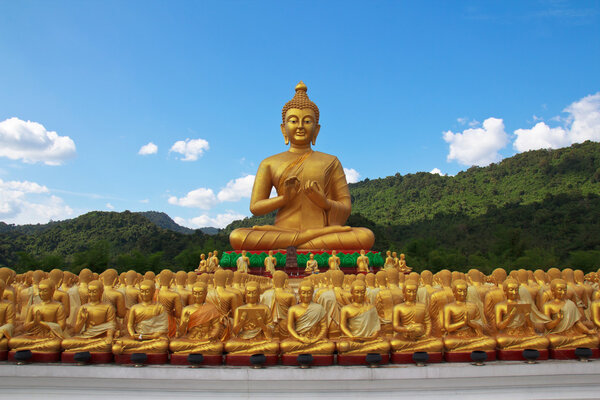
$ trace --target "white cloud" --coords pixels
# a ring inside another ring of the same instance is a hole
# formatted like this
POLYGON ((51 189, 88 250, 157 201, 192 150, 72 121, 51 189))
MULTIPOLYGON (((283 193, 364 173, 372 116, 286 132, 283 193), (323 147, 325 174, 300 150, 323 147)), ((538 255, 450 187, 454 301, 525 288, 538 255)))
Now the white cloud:
POLYGON ((66 160, 76 155, 76 147, 74 142, 69 136, 60 136, 54 131, 49 131, 42 125, 36 122, 26 121, 13 117, 0 122, 0 157, 6 157, 13 160, 20 159, 27 163, 31 163, 42 162, 46 164, 55 166, 61 164, 66 160))
POLYGON ((23 224, 47 223, 50 219, 55 220, 65 219, 73 215, 73 210, 60 198, 53 195, 49 195, 49 189, 45 186, 33 182, 25 181, 4 181, 0 178, 0 219, 6 223, 23 224))
POLYGON ((224 202, 224 201, 235 202, 240 200, 243 198, 250 198, 255 178, 255 175, 246 175, 246 176, 238 178, 234 180, 230 180, 225 187, 218 193, 217 197, 219 201, 224 202))
POLYGON ((350 183, 355 183, 359 181, 360 179, 360 174, 357 170, 350 168, 343 168, 345 173, 347 182, 350 183))
POLYGON ((206 214, 201 215, 190 219, 186 219, 179 217, 175 217, 174 220, 177 224, 190 228, 195 229, 206 227, 224 228, 233 221, 245 218, 247 216, 231 210, 229 210, 226 212, 212 217, 206 214))
POLYGON ((483 123, 483 128, 470 128, 465 130, 461 133, 454 133, 450 131, 443 132, 443 137, 446 142, 450 144, 450 150, 446 160, 450 161, 455 160, 462 164, 470 166, 474 165, 481 166, 485 166, 493 162, 499 161, 501 157, 498 151, 504 147, 508 141, 508 136, 505 131, 502 119, 494 118, 488 118, 483 123))
POLYGON ((139 155, 147 155, 156 154, 158 150, 158 146, 153 143, 154 142, 150 142, 147 144, 142 146, 138 152, 139 155))
POLYGON ((218 200, 214 193, 212 189, 203 188, 199 188, 189 192, 185 197, 179 198, 173 196, 169 197, 168 202, 169 204, 182 206, 185 207, 193 207, 208 210, 218 203, 218 200))
POLYGON ((442 172, 439 168, 435 168, 430 171, 431 174, 437 174, 441 176, 446 176, 446 174, 442 172))
POLYGON ((201 139, 189 139, 189 138, 184 141, 178 141, 174 143, 169 152, 179 153, 185 156, 180 160, 184 161, 196 161, 205 151, 209 149, 209 144, 207 140, 201 139))
POLYGON ((113 210, 116 208, 110 203, 106 203, 106 208, 111 209, 109 210, 113 210))
POLYGON ((564 123, 564 127, 551 127, 544 122, 540 122, 530 129, 519 129, 515 131, 516 138, 512 146, 519 152, 545 148, 558 148, 568 146, 574 143, 580 143, 587 140, 600 141, 600 92, 593 95, 589 95, 573 103, 564 109, 563 111, 569 115, 566 118, 554 117, 550 120, 564 123))
POLYGON ((142 199, 144 200, 140 200, 140 203, 144 203, 145 204, 149 203, 149 199, 142 199))

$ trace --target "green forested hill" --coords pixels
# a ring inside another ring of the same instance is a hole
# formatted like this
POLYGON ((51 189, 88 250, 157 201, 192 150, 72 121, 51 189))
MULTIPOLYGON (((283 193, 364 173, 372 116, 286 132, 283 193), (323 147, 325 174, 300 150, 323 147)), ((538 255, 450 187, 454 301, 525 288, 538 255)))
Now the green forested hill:
MULTIPOLYGON (((588 270, 600 267, 600 143, 587 142, 562 149, 532 151, 520 154, 483 168, 473 167, 454 176, 441 176, 428 173, 409 174, 364 181, 349 185, 354 208, 347 224, 372 228, 376 236, 375 250, 395 250, 407 253, 408 264, 419 269, 426 268, 437 270, 444 267, 466 269, 473 266, 488 269, 499 266, 539 268, 570 265, 588 270)), ((119 268, 159 269, 165 266, 191 268, 197 264, 198 253, 214 249, 229 250, 227 233, 238 227, 273 223, 274 214, 236 221, 214 236, 207 236, 198 230, 191 234, 184 228, 173 231, 175 223, 164 213, 115 213, 93 212, 71 220, 41 225, 16 227, 0 223, 0 263, 24 268, 38 265, 45 267, 62 263, 73 269, 89 266, 115 265, 119 268)))

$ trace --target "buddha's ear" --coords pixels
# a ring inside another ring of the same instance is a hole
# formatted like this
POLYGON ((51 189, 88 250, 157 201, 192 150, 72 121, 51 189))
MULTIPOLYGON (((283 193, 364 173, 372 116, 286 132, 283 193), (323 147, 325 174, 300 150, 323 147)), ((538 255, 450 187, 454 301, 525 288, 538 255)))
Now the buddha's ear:
POLYGON ((281 130, 284 138, 285 144, 286 145, 290 144, 289 143, 289 138, 286 133, 284 124, 282 122, 281 126, 281 130))
POLYGON ((320 130, 320 126, 321 125, 317 124, 314 131, 312 138, 312 145, 314 146, 316 142, 316 140, 320 130))

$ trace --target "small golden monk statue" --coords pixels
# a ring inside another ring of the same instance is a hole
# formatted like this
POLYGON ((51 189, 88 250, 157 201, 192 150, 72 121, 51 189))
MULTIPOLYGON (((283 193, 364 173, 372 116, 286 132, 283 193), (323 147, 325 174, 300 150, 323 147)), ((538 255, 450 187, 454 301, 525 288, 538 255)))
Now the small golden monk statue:
POLYGON ((183 307, 181 298, 179 294, 171 289, 171 285, 173 281, 173 272, 167 269, 163 269, 158 276, 160 287, 158 291, 157 298, 158 302, 162 305, 164 310, 168 316, 168 322, 169 326, 168 333, 169 338, 175 337, 177 333, 177 322, 181 315, 182 309, 183 307))
POLYGON ((257 172, 251 196, 250 209, 254 215, 264 215, 277 210, 275 225, 258 226, 235 229, 229 237, 233 249, 259 250, 264 249, 282 249, 291 246, 301 249, 348 249, 371 248, 374 242, 374 234, 366 228, 354 228, 343 226, 350 214, 351 204, 349 191, 344 171, 338 159, 334 156, 312 150, 311 145, 315 144, 320 128, 318 107, 308 98, 306 85, 301 81, 297 86, 295 97, 283 107, 281 128, 286 146, 290 144, 290 150, 274 155, 262 161, 257 172), (270 194, 273 187, 277 190, 277 196, 270 199, 270 194))
POLYGON ((335 344, 327 339, 327 312, 320 304, 313 302, 314 287, 310 280, 305 280, 300 283, 299 290, 299 295, 300 303, 290 308, 288 312, 287 325, 290 337, 282 341, 280 345, 282 354, 299 354, 328 355, 333 354, 335 348, 335 344))
POLYGON ((406 263, 405 256, 405 254, 400 254, 400 257, 398 263, 398 268, 400 272, 406 273, 410 273, 412 270, 412 268, 408 267, 406 263))
POLYGON ((404 302, 393 307, 393 320, 392 324, 395 335, 390 342, 393 352, 407 353, 420 352, 441 352, 443 348, 443 343, 442 338, 431 337, 431 320, 426 305, 416 301, 417 297, 418 285, 416 281, 409 280, 405 282, 403 290, 404 302))
POLYGON ((535 331, 533 318, 536 318, 532 312, 532 305, 520 299, 519 293, 520 283, 512 278, 508 278, 503 284, 506 300, 499 303, 495 307, 497 335, 496 334, 497 347, 501 350, 518 350, 531 349, 544 350, 548 348, 549 342, 547 338, 537 335, 535 331))
POLYGON ((571 349, 579 347, 597 348, 599 344, 599 339, 594 329, 587 328, 582 322, 583 317, 574 302, 566 298, 567 294, 567 284, 565 280, 561 279, 552 279, 550 287, 552 299, 543 305, 543 313, 552 320, 545 324, 547 337, 550 341, 550 348, 555 349, 571 349))
POLYGON ((258 282, 249 282, 246 286, 246 304, 237 308, 235 311, 232 332, 232 338, 225 343, 225 350, 231 354, 240 355, 249 355, 261 353, 267 355, 277 354, 279 349, 279 343, 272 340, 273 336, 273 330, 271 312, 266 305, 259 303, 260 292, 258 282))
POLYGON ((272 276, 273 276, 275 272, 275 268, 277 265, 277 261, 276 257, 273 256, 273 251, 269 249, 268 256, 264 259, 264 263, 265 271, 268 273, 272 276))
POLYGON ((143 280, 140 285, 140 302, 132 307, 128 318, 127 329, 129 336, 120 338, 114 342, 113 349, 113 354, 129 354, 139 352, 154 354, 167 353, 169 344, 168 335, 169 323, 168 316, 162 305, 154 300, 155 291, 156 289, 154 281, 148 280, 143 280))
MULTIPOLYGON (((230 327, 234 313, 237 307, 239 307, 242 303, 237 294, 229 291, 226 287, 227 274, 225 270, 218 270, 214 275, 214 289, 209 288, 206 301, 214 305, 220 313, 222 317, 222 321, 225 327, 222 334, 221 340, 228 340, 230 333, 230 327)), ((201 279, 206 279, 209 275, 201 275, 201 279)))
MULTIPOLYGON (((188 278, 188 274, 184 271, 180 270, 175 273, 175 284, 171 289, 179 295, 181 300, 182 308, 192 303, 191 297, 192 293, 190 289, 189 290, 187 286, 188 278)), ((194 277, 196 276, 194 272, 194 277)))
POLYGON ((192 289, 193 304, 186 306, 183 310, 177 338, 170 341, 169 348, 175 354, 186 354, 195 353, 211 355, 218 355, 222 353, 223 345, 219 340, 221 333, 224 328, 221 323, 222 320, 221 315, 213 304, 205 302, 208 290, 206 283, 202 282, 197 282, 192 289))
POLYGON ((241 256, 236 260, 237 272, 244 273, 248 273, 249 271, 250 260, 245 250, 242 250, 241 255, 241 256))
POLYGON ((337 254, 335 250, 331 250, 331 256, 329 257, 328 262, 329 270, 339 270, 341 262, 340 258, 335 254, 337 254))
POLYGON ((395 269, 396 267, 397 269, 397 265, 395 262, 394 257, 392 257, 391 252, 389 249, 387 252, 386 250, 386 258, 384 264, 384 269, 391 268, 395 269))
MULTIPOLYGON (((12 337, 14 329, 15 317, 15 309, 14 305, 12 301, 6 300, 0 300, 0 352, 6 352, 8 349, 8 340, 12 337)), ((0 299, 2 299, 6 286, 4 280, 0 279, 0 299)))
POLYGON ((48 278, 52 280, 55 286, 55 292, 54 290, 53 300, 58 301, 62 303, 66 318, 68 319, 70 311, 70 299, 68 294, 64 291, 60 289, 63 282, 64 276, 64 272, 59 269, 52 269, 48 275, 48 278))
POLYGON ((213 273, 219 269, 221 269, 220 264, 220 260, 218 256, 218 252, 219 251, 215 250, 212 253, 212 257, 209 256, 209 259, 207 267, 209 273, 213 273))
POLYGON ((273 275, 272 281, 273 283, 273 288, 265 291, 260 297, 260 302, 268 307, 271 313, 273 323, 275 327, 274 334, 275 338, 282 339, 288 337, 289 335, 287 328, 288 312, 290 307, 296 304, 296 296, 286 288, 288 276, 284 271, 276 271, 273 275))
MULTIPOLYGON (((208 272, 207 269, 207 263, 206 256, 203 252, 200 256, 200 259, 198 267, 196 270, 197 274, 198 272, 199 274, 208 272)), ((212 254, 209 255, 209 256, 210 257, 212 254)))
POLYGON ((320 291, 316 297, 315 301, 322 305, 325 309, 327 313, 328 325, 327 330, 329 339, 336 340, 340 337, 341 333, 340 328, 340 316, 342 307, 350 303, 351 301, 349 294, 342 287, 344 280, 344 273, 340 270, 327 271, 330 278, 332 286, 330 289, 324 289, 320 291))
POLYGON ((351 292, 352 302, 342 308, 340 319, 340 329, 342 334, 337 345, 338 354, 356 354, 379 353, 388 353, 390 349, 390 345, 388 341, 379 336, 381 327, 379 320, 379 316, 375 307, 366 302, 366 288, 365 283, 359 280, 355 280, 351 286, 351 292))
POLYGON ((360 250, 360 254, 358 258, 357 259, 357 273, 368 273, 370 270, 369 262, 369 258, 365 255, 365 250, 363 249, 364 250, 360 250))
POLYGON ((306 263, 305 274, 310 276, 310 275, 319 273, 318 263, 314 258, 314 254, 310 253, 312 254, 309 254, 309 258, 306 263))
POLYGON ((115 309, 111 303, 102 301, 104 286, 100 281, 93 281, 88 284, 88 298, 89 302, 81 306, 77 313, 74 329, 75 336, 63 339, 62 344, 64 351, 69 352, 99 352, 110 353, 112 350, 113 339, 116 327, 116 316, 115 309))
POLYGON ((55 287, 53 281, 49 279, 44 279, 38 284, 39 296, 42 302, 31 305, 28 309, 24 323, 24 327, 25 334, 11 338, 8 344, 11 351, 30 350, 34 352, 51 353, 56 353, 60 352, 62 340, 64 336, 63 332, 66 327, 66 321, 65 314, 62 303, 53 300, 55 287))
POLYGON ((483 325, 478 307, 474 303, 466 301, 468 285, 466 281, 459 279, 452 282, 452 288, 455 298, 454 302, 444 306, 444 328, 446 335, 444 338, 444 346, 446 351, 451 352, 470 352, 475 350, 486 351, 494 350, 496 346, 496 341, 492 338, 483 334, 483 325))
POLYGON ((124 293, 125 297, 125 305, 127 310, 129 311, 135 303, 136 305, 139 300, 139 290, 136 285, 138 278, 137 272, 133 270, 129 270, 126 274, 125 279, 126 284, 124 293))

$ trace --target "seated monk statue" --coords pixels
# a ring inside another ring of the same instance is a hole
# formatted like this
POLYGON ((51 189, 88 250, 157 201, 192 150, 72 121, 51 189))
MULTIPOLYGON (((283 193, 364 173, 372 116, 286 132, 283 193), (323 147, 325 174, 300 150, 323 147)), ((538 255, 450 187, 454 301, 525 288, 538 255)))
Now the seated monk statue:
MULTIPOLYGON (((0 300, 0 352, 4 352, 8 350, 8 340, 12 337, 14 328, 15 316, 15 308, 13 302, 8 300, 0 300)), ((0 279, 0 299, 2 299, 6 286, 4 280, 0 279)))
POLYGON ((208 290, 206 283, 202 282, 197 282, 192 289, 192 295, 194 303, 185 307, 182 312, 181 321, 178 331, 178 338, 170 340, 169 349, 175 354, 188 354, 193 353, 212 355, 221 355, 223 350, 223 344, 219 341, 219 336, 223 328, 221 325, 221 315, 214 305, 205 301, 208 290))
POLYGON ((88 284, 88 298, 89 302, 81 306, 77 313, 73 330, 76 335, 62 340, 62 348, 67 352, 104 352, 108 353, 112 352, 112 347, 116 326, 116 312, 114 306, 109 302, 102 302, 104 286, 100 281, 93 281, 88 284))
POLYGON ((314 259, 314 255, 311 253, 309 256, 309 260, 307 260, 306 265, 305 271, 304 271, 306 275, 318 274, 319 273, 318 262, 314 259))
POLYGON ((139 352, 153 354, 167 353, 169 344, 168 336, 169 323, 168 316, 162 305, 154 300, 155 290, 155 282, 150 280, 143 280, 140 285, 140 302, 132 306, 128 317, 127 328, 129 336, 115 340, 113 347, 113 354, 130 354, 139 352))
POLYGON ((365 283, 359 280, 355 280, 351 286, 351 292, 352 302, 342 308, 340 319, 340 329, 342 334, 337 345, 338 354, 356 354, 379 353, 388 353, 390 349, 390 343, 381 337, 381 326, 379 320, 379 316, 375 307, 366 302, 366 288, 365 283))
POLYGON ((284 271, 276 271, 272 278, 273 288, 264 291, 260 297, 260 302, 265 305, 270 309, 273 324, 275 325, 274 334, 275 338, 280 339, 287 338, 289 334, 287 329, 288 313, 290 307, 296 304, 296 298, 294 294, 289 291, 286 287, 288 276, 284 271))
POLYGON ((49 279, 45 279, 39 282, 38 291, 41 302, 31 305, 28 309, 23 328, 25 333, 23 335, 14 337, 10 339, 8 344, 11 351, 27 350, 44 353, 55 353, 60 352, 61 344, 66 326, 66 318, 62 303, 53 300, 55 287, 53 281, 49 279))
MULTIPOLYGON (((181 300, 182 308, 194 302, 191 298, 192 292, 188 289, 187 285, 188 277, 188 273, 184 271, 180 270, 175 275, 175 285, 171 290, 179 294, 181 300)), ((194 273, 194 277, 196 276, 194 273)))
POLYGON ((169 326, 168 337, 174 337, 177 333, 177 320, 180 318, 182 310, 182 301, 180 295, 171 289, 171 285, 173 281, 173 272, 167 269, 163 269, 158 276, 160 287, 158 291, 157 300, 163 307, 168 316, 169 326))
POLYGON ((365 250, 363 248, 361 251, 360 249, 360 254, 356 261, 357 265, 357 273, 369 273, 370 270, 369 259, 365 254, 365 250))
POLYGON ((387 252, 386 250, 386 258, 384 264, 384 269, 393 269, 397 268, 397 264, 395 262, 394 258, 392 257, 391 252, 389 249, 387 252))
POLYGON ((484 351, 490 351, 495 349, 496 345, 495 339, 483 334, 483 326, 480 313, 478 308, 474 303, 466 301, 468 284, 464 280, 458 279, 452 282, 452 288, 455 299, 453 303, 448 304, 444 306, 443 321, 446 334, 444 338, 444 347, 447 352, 469 352, 477 350, 484 351))
POLYGON ((249 228, 238 228, 231 233, 230 240, 233 249, 261 250, 266 249, 284 249, 291 246, 301 249, 370 249, 374 242, 374 234, 366 228, 354 228, 344 225, 351 212, 351 200, 344 170, 338 159, 334 156, 312 150, 311 145, 315 144, 320 128, 318 107, 308 98, 306 85, 301 81, 297 86, 295 97, 283 107, 281 128, 286 146, 290 144, 290 150, 269 157, 262 161, 257 171, 251 196, 250 209, 254 215, 264 215, 277 210, 274 225, 256 226, 249 228), (274 186, 278 195, 270 199, 270 193, 274 186))
POLYGON ((574 302, 566 298, 567 294, 567 284, 565 280, 561 279, 552 279, 550 287, 553 299, 545 303, 542 310, 545 315, 552 320, 545 324, 547 337, 550 341, 550 348, 555 349, 571 349, 579 347, 597 348, 599 344, 599 339, 594 329, 587 328, 582 322, 583 318, 574 302))
MULTIPOLYGON (((517 350, 532 349, 543 350, 548 348, 549 342, 547 338, 536 334, 534 326, 534 320, 535 316, 532 312, 533 305, 520 299, 519 293, 520 283, 512 278, 508 278, 503 284, 503 289, 507 300, 496 304, 495 310, 496 320, 496 327, 498 332, 496 336, 497 346, 500 350, 517 350)), ((547 318, 542 322, 548 322, 547 318)))
POLYGON ((245 250, 242 250, 241 255, 236 261, 237 271, 238 272, 243 273, 247 273, 249 272, 249 268, 250 260, 245 250))
POLYGON ((267 355, 277 354, 279 349, 279 343, 273 340, 273 329, 270 309, 266 305, 259 303, 260 292, 258 283, 254 282, 249 282, 246 286, 246 304, 235 309, 232 331, 232 338, 225 343, 225 349, 229 354, 244 355, 249 355, 261 353, 267 355))
POLYGON ((339 270, 341 262, 340 258, 336 255, 336 251, 332 249, 331 255, 328 260, 329 271, 330 270, 339 270))
POLYGON ((68 319, 71 310, 70 305, 70 300, 69 296, 66 292, 61 289, 64 277, 64 272, 59 269, 54 269, 48 274, 48 278, 54 282, 55 288, 53 299, 54 300, 62 303, 66 318, 68 319))
POLYGON ((344 273, 340 270, 327 271, 327 273, 331 280, 332 287, 327 289, 321 290, 314 300, 323 306, 327 313, 328 327, 327 325, 328 338, 332 340, 337 340, 340 336, 340 319, 341 309, 351 301, 350 297, 347 292, 343 289, 344 273))
POLYGON ((400 272, 406 273, 410 273, 412 270, 412 268, 407 266, 405 259, 405 254, 400 254, 400 258, 398 262, 398 268, 400 272))
POLYGON ((288 312, 287 325, 290 337, 282 341, 280 345, 282 354, 299 354, 328 355, 333 354, 335 348, 335 344, 327 339, 327 312, 320 304, 313 302, 314 287, 311 281, 305 280, 300 283, 299 290, 299 295, 300 303, 291 307, 288 312))
POLYGON ((200 256, 200 259, 198 267, 196 270, 197 273, 200 274, 208 272, 207 269, 207 263, 206 256, 203 252, 200 256))
POLYGON ((426 304, 417 302, 418 282, 410 280, 405 282, 403 290, 404 302, 394 306, 392 323, 393 329, 396 334, 390 341, 391 347, 393 352, 409 353, 418 352, 441 352, 443 348, 443 344, 442 339, 431 336, 431 321, 426 304))

